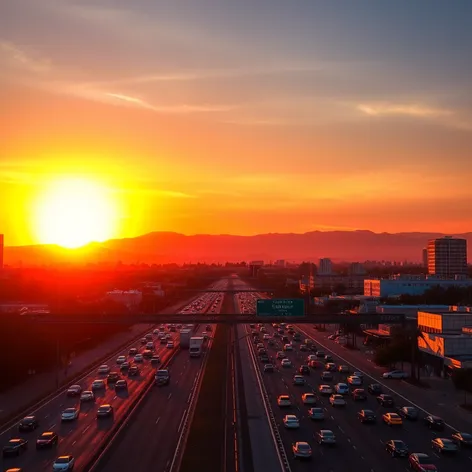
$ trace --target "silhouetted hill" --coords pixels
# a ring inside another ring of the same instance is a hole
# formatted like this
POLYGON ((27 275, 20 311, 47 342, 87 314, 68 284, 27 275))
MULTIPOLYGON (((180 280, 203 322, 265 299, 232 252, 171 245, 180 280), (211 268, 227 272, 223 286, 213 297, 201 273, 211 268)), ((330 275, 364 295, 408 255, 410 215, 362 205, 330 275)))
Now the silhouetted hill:
MULTIPOLYGON (((121 261, 126 264, 137 263, 156 263, 213 262, 284 259, 292 261, 313 260, 323 257, 329 257, 335 261, 398 260, 421 261, 423 248, 429 239, 444 236, 440 233, 374 233, 370 231, 332 231, 326 232, 317 231, 301 234, 281 234, 275 233, 250 236, 220 235, 196 235, 188 236, 176 233, 164 232, 155 232, 132 238, 110 240, 103 243, 92 243, 78 250, 69 250, 52 245, 5 247, 5 264, 18 266, 21 262, 25 265, 51 264, 63 262, 94 262, 103 261, 114 262, 121 261)), ((466 238, 470 247, 472 243, 472 232, 455 236, 466 238)))

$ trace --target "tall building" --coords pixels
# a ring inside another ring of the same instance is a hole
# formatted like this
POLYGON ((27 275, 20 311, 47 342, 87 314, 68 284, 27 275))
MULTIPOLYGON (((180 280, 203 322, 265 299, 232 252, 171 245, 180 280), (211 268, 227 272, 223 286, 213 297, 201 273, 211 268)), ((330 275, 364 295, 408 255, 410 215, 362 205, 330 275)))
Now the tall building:
POLYGON ((332 261, 328 258, 320 258, 319 261, 318 272, 317 270, 318 275, 331 275, 332 273, 332 261))
POLYGON ((364 275, 366 272, 364 266, 364 265, 358 262, 354 262, 350 264, 350 266, 349 271, 351 275, 364 275))
POLYGON ((422 253, 422 259, 423 265, 427 270, 428 268, 428 250, 427 248, 423 248, 422 253))
POLYGON ((4 257, 4 235, 2 234, 0 234, 0 270, 3 269, 4 257))
POLYGON ((454 238, 449 236, 442 238, 429 240, 427 249, 428 265, 428 272, 430 274, 446 278, 453 278, 456 276, 467 276, 467 243, 465 239, 454 238))

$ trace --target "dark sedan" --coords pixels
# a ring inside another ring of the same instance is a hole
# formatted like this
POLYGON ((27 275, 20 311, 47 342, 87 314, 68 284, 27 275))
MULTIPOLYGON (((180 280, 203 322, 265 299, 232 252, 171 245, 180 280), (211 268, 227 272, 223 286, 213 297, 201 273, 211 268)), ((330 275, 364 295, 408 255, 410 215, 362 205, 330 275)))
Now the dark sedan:
POLYGON ((437 416, 431 415, 429 415, 424 418, 424 423, 429 429, 439 431, 443 431, 445 426, 444 421, 443 419, 437 416))
POLYGON ((361 422, 362 423, 375 423, 376 421, 376 416, 374 412, 371 410, 365 409, 358 412, 358 418, 361 422))
POLYGON ((58 443, 58 436, 56 433, 52 432, 43 432, 38 438, 36 442, 36 449, 50 448, 57 445, 58 443))
POLYGON ((20 421, 19 426, 19 430, 22 431, 32 431, 36 429, 39 425, 38 421, 35 416, 27 416, 20 421))
POLYGON ((379 395, 383 393, 383 391, 381 385, 377 383, 373 383, 375 384, 370 384, 368 387, 368 392, 373 395, 379 395))
POLYGON ((401 440, 390 440, 385 443, 385 445, 386 451, 391 454, 392 457, 407 457, 408 455, 408 448, 406 444, 401 440))
POLYGON ((381 395, 377 396, 377 401, 383 406, 390 407, 394 405, 394 401, 392 396, 391 395, 383 394, 379 394, 381 395))
POLYGON ((97 411, 97 418, 102 418, 109 417, 113 415, 113 408, 112 406, 108 404, 104 404, 99 407, 97 411))
POLYGON ((9 440, 9 442, 3 448, 3 457, 19 456, 22 453, 27 450, 28 441, 22 438, 14 438, 9 440))
POLYGON ((409 420, 414 421, 418 419, 418 410, 413 407, 406 406, 402 407, 397 410, 398 414, 404 418, 409 420))
POLYGON ((354 401, 363 401, 367 400, 367 397, 364 389, 356 389, 352 391, 352 397, 354 401))
POLYGON ((451 437, 454 442, 462 447, 468 447, 468 448, 472 447, 472 434, 467 433, 463 432, 454 432, 451 437))

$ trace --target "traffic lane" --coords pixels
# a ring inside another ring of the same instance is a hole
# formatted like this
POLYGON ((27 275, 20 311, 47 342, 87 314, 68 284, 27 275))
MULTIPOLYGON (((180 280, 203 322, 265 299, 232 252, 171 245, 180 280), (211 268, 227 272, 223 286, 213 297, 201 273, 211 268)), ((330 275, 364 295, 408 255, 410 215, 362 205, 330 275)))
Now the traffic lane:
POLYGON ((344 471, 348 463, 352 470, 363 471, 370 471, 371 468, 351 446, 347 437, 338 431, 336 422, 328 416, 323 422, 317 423, 308 418, 308 408, 302 405, 298 399, 305 390, 296 390, 286 379, 287 371, 294 375, 294 369, 287 369, 285 373, 281 369, 271 374, 263 374, 263 379, 279 429, 292 471, 309 470, 314 466, 308 462, 304 462, 294 459, 292 453, 292 443, 299 441, 306 441, 311 445, 313 452, 312 462, 316 464, 316 468, 321 470, 344 471), (315 439, 316 432, 322 429, 330 429, 336 434, 337 442, 335 447, 320 446, 315 439), (295 414, 299 418, 300 428, 293 430, 286 429, 283 424, 283 417, 287 414, 295 414), (277 404, 277 397, 282 394, 289 394, 294 405, 288 409, 280 408, 277 404))
MULTIPOLYGON (((87 452, 103 438, 113 424, 113 419, 104 419, 97 422, 96 415, 96 409, 102 404, 108 403, 115 407, 114 421, 120 418, 129 406, 130 400, 136 396, 145 387, 145 380, 155 369, 151 367, 149 362, 145 361, 141 368, 141 376, 133 380, 133 376, 128 379, 128 394, 122 394, 118 396, 114 389, 108 388, 101 392, 96 392, 96 401, 89 405, 83 405, 78 419, 69 423, 61 421, 61 413, 66 408, 80 405, 80 401, 76 398, 69 398, 65 396, 45 406, 42 416, 37 415, 41 425, 35 432, 18 434, 16 427, 11 435, 24 437, 30 441, 29 448, 34 450, 36 438, 44 431, 55 431, 59 437, 59 444, 55 449, 34 452, 31 450, 16 459, 2 459, 2 465, 23 467, 27 470, 40 470, 50 466, 55 457, 62 454, 72 454, 76 459, 78 468, 82 455, 87 456, 87 452)), ((92 382, 100 376, 95 375, 88 377, 88 383, 83 382, 83 389, 89 389, 92 382)), ((162 357, 169 351, 163 346, 158 348, 156 352, 162 357)))
POLYGON ((177 443, 183 416, 189 406, 188 402, 198 373, 202 366, 203 358, 190 358, 187 350, 180 352, 172 363, 171 370, 172 377, 170 385, 162 387, 155 387, 143 401, 137 414, 129 424, 124 435, 113 446, 113 453, 108 460, 99 470, 103 472, 122 470, 159 470, 163 472, 168 468, 177 443))
MULTIPOLYGON (((378 463, 388 461, 388 457, 385 451, 385 443, 392 439, 401 439, 408 445, 411 452, 424 452, 430 455, 437 464, 441 470, 461 470, 470 467, 471 454, 464 450, 455 455, 448 457, 431 452, 431 441, 436 437, 443 437, 449 435, 432 432, 424 426, 421 420, 415 422, 405 421, 404 426, 399 428, 395 427, 390 427, 383 423, 382 414, 396 411, 396 406, 388 408, 380 405, 375 396, 368 394, 366 402, 354 402, 350 396, 346 396, 347 404, 346 408, 333 408, 329 403, 329 397, 319 397, 320 406, 327 408, 338 424, 338 428, 350 437, 352 445, 366 457, 370 454, 369 463, 373 464, 375 454, 378 463), (364 408, 373 410, 377 417, 377 425, 361 424, 357 417, 357 412, 364 408)), ((317 392, 319 385, 327 383, 333 386, 339 382, 347 383, 347 374, 335 373, 333 381, 328 382, 322 381, 320 377, 322 369, 314 370, 307 378, 310 388, 317 392)), ((300 359, 303 353, 295 350, 286 353, 297 368, 300 364, 300 359)), ((401 465, 401 460, 384 466, 392 470, 397 470, 401 465)), ((291 374, 288 374, 287 382, 291 381, 291 374)), ((367 381, 363 387, 367 388, 367 381)), ((301 398, 297 399, 301 402, 301 398)))
MULTIPOLYGON (((351 366, 363 372, 365 376, 384 386, 385 391, 389 390, 392 395, 397 396, 399 403, 408 403, 418 408, 424 412, 428 412, 442 416, 447 424, 449 412, 444 410, 440 404, 435 403, 428 401, 427 390, 420 392, 411 392, 411 387, 402 381, 383 379, 381 373, 384 370, 370 362, 361 352, 347 350, 338 344, 333 342, 330 344, 320 340, 319 334, 313 327, 296 327, 302 334, 313 339, 316 345, 335 356, 340 362, 351 366)), ((450 425, 451 429, 465 431, 470 431, 471 426, 470 421, 465 414, 462 418, 455 415, 453 420, 454 424, 450 425)))

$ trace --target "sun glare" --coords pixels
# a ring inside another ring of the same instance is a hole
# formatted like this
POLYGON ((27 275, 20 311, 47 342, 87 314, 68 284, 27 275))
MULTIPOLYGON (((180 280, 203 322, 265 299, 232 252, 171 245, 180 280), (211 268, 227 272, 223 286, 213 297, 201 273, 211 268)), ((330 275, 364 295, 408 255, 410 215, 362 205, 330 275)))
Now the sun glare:
POLYGON ((38 198, 35 211, 37 237, 41 243, 52 243, 68 248, 77 248, 93 241, 99 242, 113 237, 116 230, 117 214, 117 205, 107 189, 94 181, 74 178, 68 178, 52 183, 42 195, 38 198))

